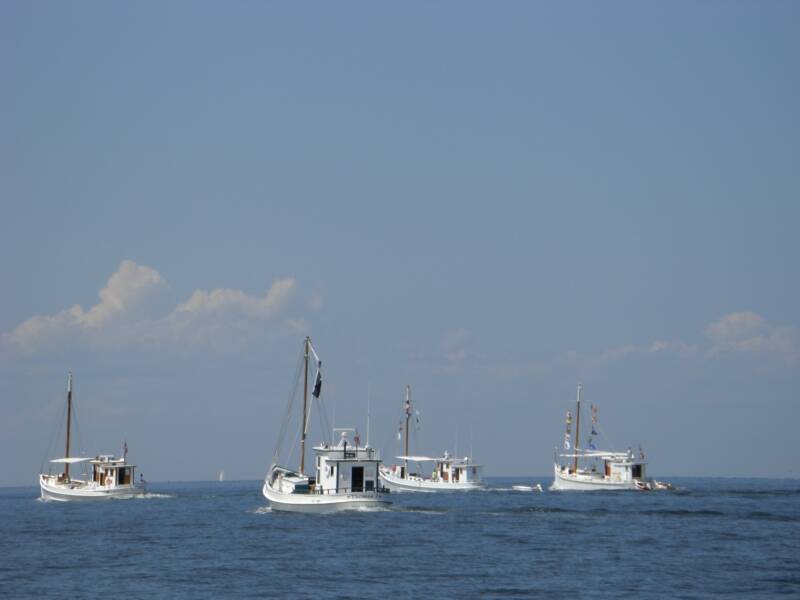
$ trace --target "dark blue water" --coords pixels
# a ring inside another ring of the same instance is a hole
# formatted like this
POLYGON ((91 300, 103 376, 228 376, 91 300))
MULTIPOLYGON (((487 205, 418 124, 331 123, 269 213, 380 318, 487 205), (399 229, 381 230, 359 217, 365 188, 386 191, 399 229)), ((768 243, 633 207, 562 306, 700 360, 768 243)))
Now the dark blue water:
POLYGON ((709 598, 727 596, 746 598, 800 597, 800 480, 678 479, 679 492, 524 493, 510 490, 511 483, 532 483, 519 479, 491 479, 491 490, 464 494, 394 494, 392 510, 318 516, 270 512, 260 493, 260 482, 152 484, 150 498, 93 504, 56 504, 37 501, 38 488, 0 488, 0 598, 107 598, 109 594, 139 598, 244 598, 267 597, 318 598, 454 597, 467 598, 709 598))

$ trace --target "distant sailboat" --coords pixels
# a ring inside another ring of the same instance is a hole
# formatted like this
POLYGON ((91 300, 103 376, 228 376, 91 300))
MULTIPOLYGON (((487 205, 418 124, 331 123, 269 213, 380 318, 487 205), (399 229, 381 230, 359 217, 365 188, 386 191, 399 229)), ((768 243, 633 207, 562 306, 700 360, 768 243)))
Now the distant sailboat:
POLYGON ((146 493, 143 484, 137 485, 135 479, 135 465, 127 463, 127 441, 124 445, 123 458, 116 458, 112 455, 100 455, 94 458, 88 457, 70 457, 72 408, 72 373, 68 375, 67 398, 66 446, 64 457, 51 460, 51 464, 63 465, 63 472, 56 474, 50 473, 42 473, 39 480, 42 499, 56 501, 82 501, 134 497, 146 493), (70 473, 70 466, 84 463, 92 464, 92 476, 85 479, 73 478, 70 473))
POLYGON ((225 474, 224 470, 219 471, 218 480, 220 482, 223 482, 225 478, 225 474))
POLYGON ((404 464, 390 466, 380 465, 380 478, 383 484, 392 491, 419 491, 423 492, 446 491, 465 491, 479 489, 486 485, 480 476, 481 466, 476 464, 468 457, 460 458, 452 457, 445 451, 442 457, 414 456, 409 455, 409 424, 412 414, 411 392, 410 386, 406 386, 404 403, 405 425, 398 434, 404 436, 404 455, 395 457, 404 464), (426 477, 417 473, 411 472, 409 464, 415 465, 421 472, 423 464, 432 464, 430 476, 426 477))
POLYGON ((648 479, 645 472, 646 465, 644 453, 640 446, 638 458, 630 448, 625 452, 604 451, 596 449, 593 440, 597 433, 597 406, 591 405, 591 432, 587 439, 587 448, 581 448, 580 441, 581 398, 582 387, 579 383, 577 390, 576 413, 576 431, 573 445, 571 434, 572 420, 571 412, 567 412, 564 445, 566 453, 557 454, 554 461, 554 480, 550 490, 636 490, 673 489, 671 484, 648 479), (597 464, 598 460, 602 464, 600 469, 597 464), (559 463, 559 458, 566 459, 559 463))

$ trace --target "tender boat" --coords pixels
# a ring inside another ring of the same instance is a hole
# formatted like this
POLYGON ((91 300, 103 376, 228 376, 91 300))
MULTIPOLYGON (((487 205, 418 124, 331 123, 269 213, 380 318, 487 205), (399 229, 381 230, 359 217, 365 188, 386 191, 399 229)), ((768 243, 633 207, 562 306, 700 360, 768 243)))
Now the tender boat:
POLYGON ((380 485, 379 471, 380 459, 377 450, 367 445, 361 446, 357 435, 351 444, 347 438, 348 429, 339 429, 340 437, 337 445, 321 444, 312 448, 316 456, 315 475, 309 475, 305 469, 305 446, 310 408, 308 400, 308 379, 310 353, 316 358, 317 372, 311 398, 320 399, 322 382, 320 370, 321 361, 307 336, 304 343, 304 382, 302 419, 300 425, 300 460, 298 469, 291 469, 277 464, 277 458, 288 421, 288 414, 281 433, 273 462, 263 485, 262 493, 269 500, 273 510, 320 513, 336 512, 345 510, 381 508, 389 505, 388 490, 380 485))
POLYGON ((401 427, 404 440, 404 455, 395 457, 403 463, 391 466, 381 465, 380 476, 382 483, 392 491, 419 491, 424 492, 447 491, 467 491, 486 487, 480 476, 482 466, 476 464, 468 457, 460 458, 452 457, 445 451, 442 457, 413 456, 409 454, 409 424, 412 413, 412 407, 410 386, 406 386, 404 406, 404 427, 401 427), (423 469, 424 466, 432 464, 432 468, 423 469))
POLYGON ((592 418, 591 431, 587 439, 587 448, 580 448, 581 387, 580 383, 577 388, 575 441, 573 449, 571 433, 572 415, 568 410, 566 417, 566 430, 564 440, 564 448, 567 452, 558 454, 557 450, 554 459, 554 480, 550 490, 579 490, 583 491, 598 490, 631 490, 648 491, 656 489, 672 489, 670 484, 655 481, 647 478, 645 456, 640 446, 637 457, 630 448, 625 452, 603 451, 596 448, 594 440, 598 433, 598 408, 593 403, 590 408, 592 418))
POLYGON ((39 480, 42 499, 56 501, 83 501, 130 498, 143 495, 145 491, 144 484, 136 485, 135 474, 136 466, 127 462, 127 442, 124 446, 123 458, 117 458, 112 455, 100 455, 94 458, 88 457, 70 457, 72 406, 72 373, 68 375, 67 398, 67 420, 65 457, 51 460, 51 465, 63 465, 63 472, 55 474, 51 472, 46 474, 42 473, 39 480), (70 475, 70 465, 92 466, 91 477, 75 478, 70 475))
POLYGON ((531 492, 543 492, 542 486, 539 482, 531 486, 523 485, 512 485, 512 489, 516 491, 531 492))

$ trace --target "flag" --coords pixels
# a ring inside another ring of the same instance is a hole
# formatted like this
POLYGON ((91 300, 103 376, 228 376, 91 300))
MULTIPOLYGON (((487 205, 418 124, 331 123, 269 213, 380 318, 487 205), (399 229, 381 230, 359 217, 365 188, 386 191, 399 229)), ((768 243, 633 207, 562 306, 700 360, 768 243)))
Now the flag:
POLYGON ((312 393, 313 396, 319 399, 321 392, 322 381, 321 372, 321 361, 319 361, 318 364, 315 384, 312 393))
POLYGON ((565 450, 569 450, 571 446, 570 441, 570 435, 569 433, 565 433, 564 442, 564 448, 565 450))
POLYGON ((590 450, 597 450, 597 448, 595 444, 593 442, 591 438, 589 440, 589 444, 588 446, 590 450))
POLYGON ((599 435, 598 434, 595 429, 594 425, 592 426, 591 435, 595 436, 599 435))

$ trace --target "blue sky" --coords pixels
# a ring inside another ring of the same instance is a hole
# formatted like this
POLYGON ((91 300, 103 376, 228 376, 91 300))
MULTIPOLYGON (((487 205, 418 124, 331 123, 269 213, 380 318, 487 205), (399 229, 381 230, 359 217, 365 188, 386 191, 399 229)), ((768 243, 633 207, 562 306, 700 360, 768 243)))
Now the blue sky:
POLYGON ((372 441, 391 457, 404 384, 411 384, 423 421, 419 451, 465 450, 468 441, 489 475, 546 474, 579 380, 587 400, 599 404, 602 427, 616 447, 643 444, 655 474, 800 476, 794 454, 799 406, 798 278, 800 34, 796 3, 502 3, 371 4, 161 3, 75 5, 7 2, 0 7, 0 253, 0 452, 9 457, 0 485, 32 485, 61 414, 67 370, 75 372, 80 427, 87 453, 116 451, 127 438, 132 456, 151 479, 208 479, 224 468, 228 478, 259 478, 268 466, 304 334, 311 335, 325 363, 325 399, 338 424, 363 424, 369 386, 372 397, 372 441))

